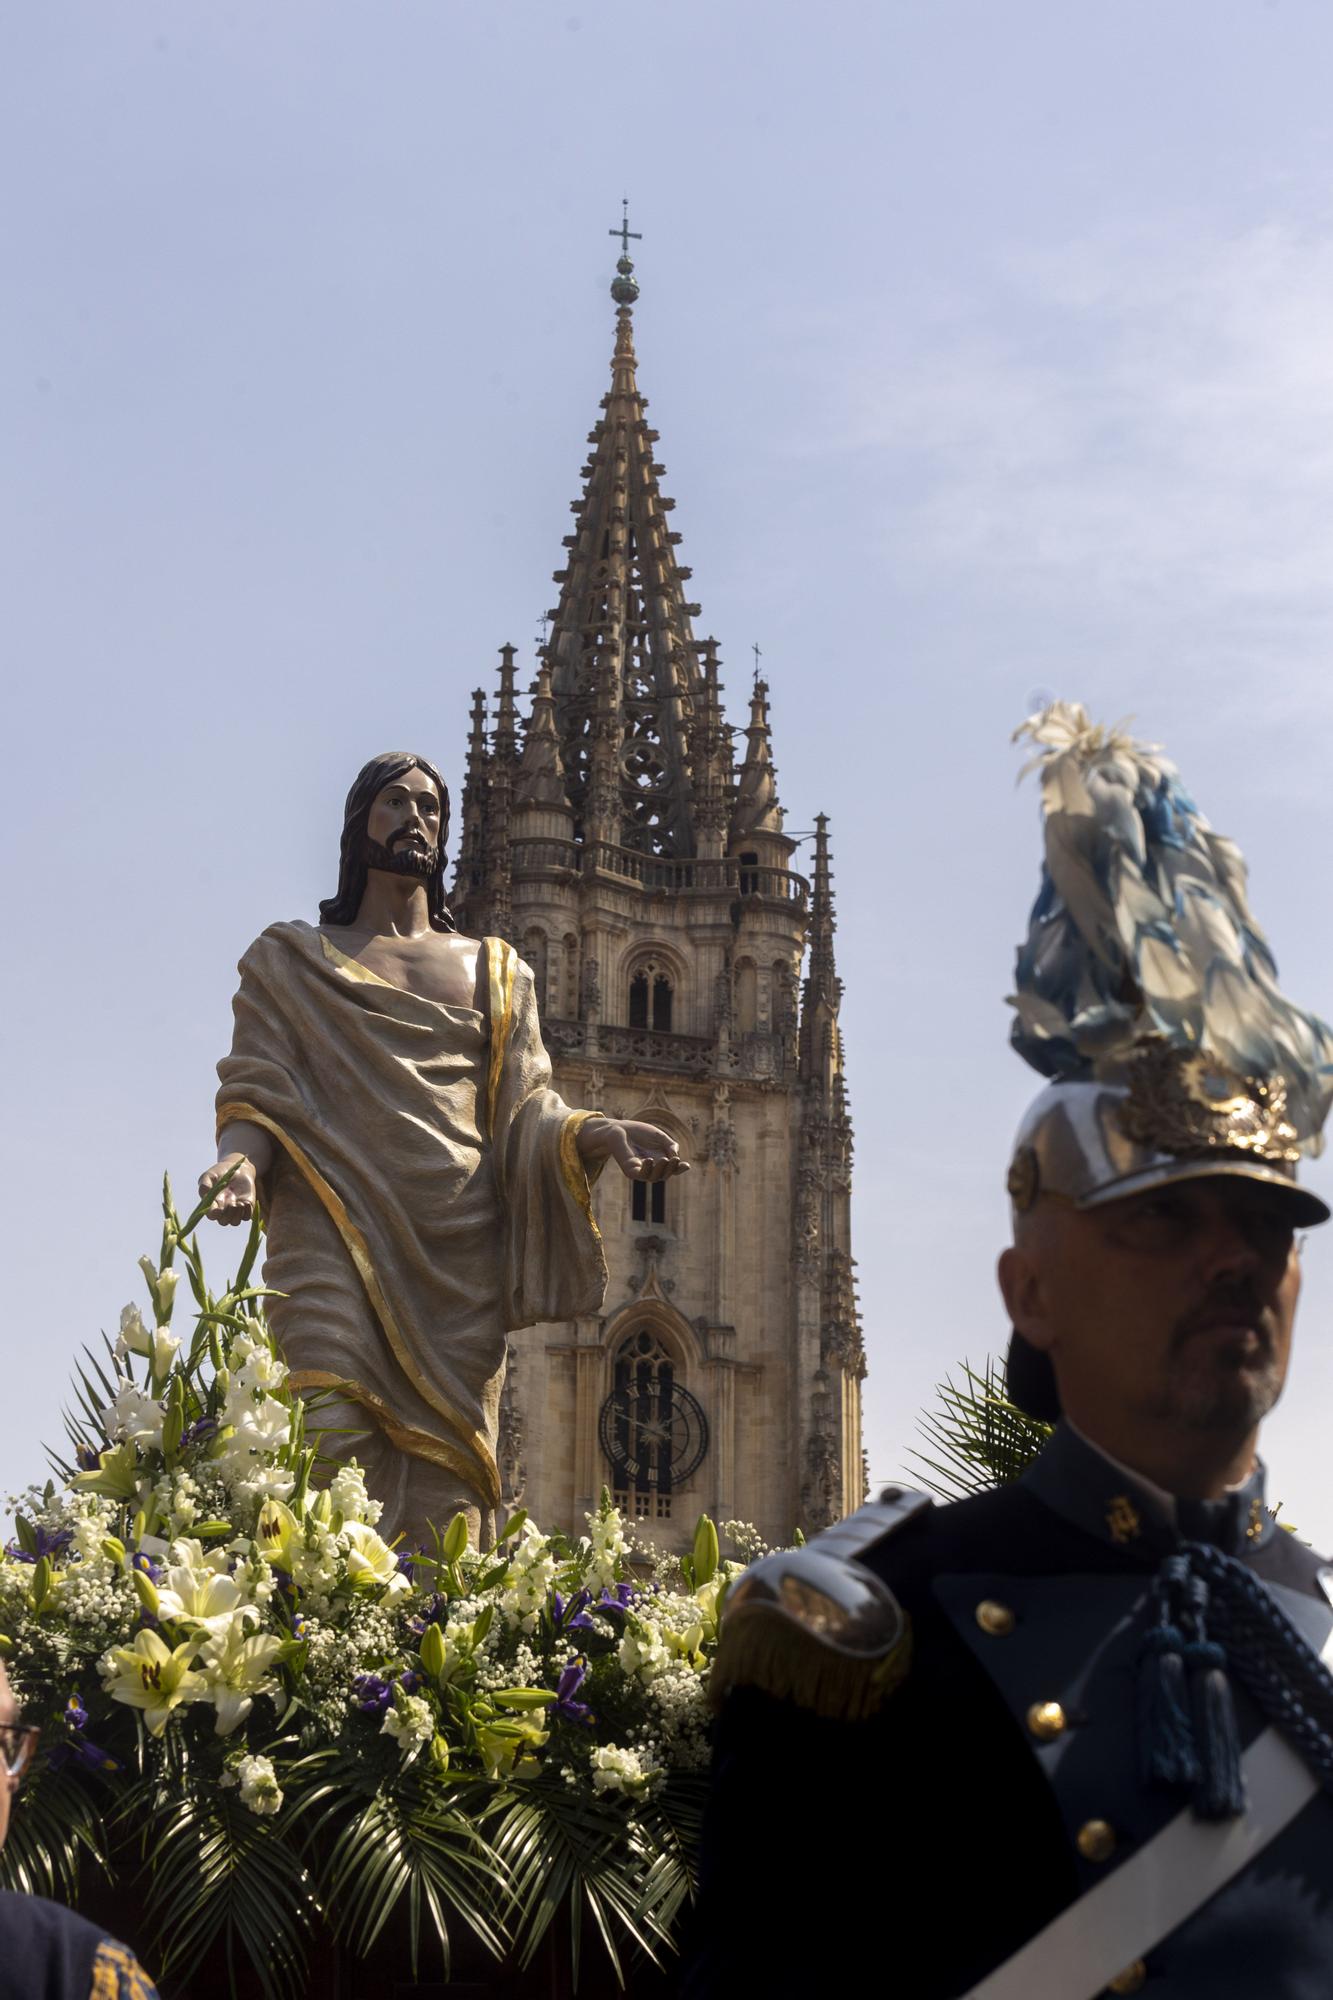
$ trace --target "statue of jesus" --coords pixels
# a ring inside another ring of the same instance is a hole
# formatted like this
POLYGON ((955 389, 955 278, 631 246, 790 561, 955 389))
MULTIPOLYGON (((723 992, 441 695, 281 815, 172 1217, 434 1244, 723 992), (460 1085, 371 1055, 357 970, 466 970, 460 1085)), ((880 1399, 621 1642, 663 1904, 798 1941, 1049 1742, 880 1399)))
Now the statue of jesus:
POLYGON ((608 1158, 629 1178, 652 1182, 686 1169, 670 1135, 651 1125, 569 1108, 552 1089, 531 971, 503 939, 460 937, 446 905, 442 878, 450 801, 438 772, 421 756, 390 752, 367 763, 347 796, 337 894, 321 904, 318 927, 297 920, 271 925, 241 959, 232 1050, 219 1064, 218 1161, 200 1177, 201 1195, 235 1165, 211 1212, 222 1223, 248 1222, 258 1201, 266 1221, 270 1319, 297 1389, 325 1391, 316 1416, 329 1457, 357 1457, 385 1510, 379 1528, 414 1544, 464 1509, 476 1541, 490 1538, 501 1499, 495 1452, 508 1331, 599 1311, 608 1279, 589 1188, 608 1158))

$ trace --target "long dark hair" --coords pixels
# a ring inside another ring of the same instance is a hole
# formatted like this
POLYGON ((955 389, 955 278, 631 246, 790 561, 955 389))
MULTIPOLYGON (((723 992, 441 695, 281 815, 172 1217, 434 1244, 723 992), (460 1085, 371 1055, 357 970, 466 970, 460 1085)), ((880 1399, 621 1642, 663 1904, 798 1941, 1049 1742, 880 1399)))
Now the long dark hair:
POLYGON ((361 769, 347 796, 341 844, 339 881, 335 895, 319 904, 321 921, 342 927, 353 923, 366 887, 368 871, 366 852, 369 813, 380 792, 411 769, 419 769, 431 780, 440 798, 441 818, 437 863, 425 881, 430 919, 434 929, 453 930, 455 926, 445 898, 444 864, 450 812, 449 792, 435 767, 420 755, 393 751, 373 758, 361 769))

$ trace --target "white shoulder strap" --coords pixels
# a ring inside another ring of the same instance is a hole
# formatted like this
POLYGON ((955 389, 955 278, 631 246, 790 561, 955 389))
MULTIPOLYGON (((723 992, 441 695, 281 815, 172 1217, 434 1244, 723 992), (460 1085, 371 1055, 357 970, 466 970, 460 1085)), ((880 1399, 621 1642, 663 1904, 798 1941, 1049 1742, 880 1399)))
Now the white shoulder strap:
MULTIPOLYGON (((1034 1995, 1059 1994, 1062 2000, 1092 2000, 1134 1961, 1141 1959, 1254 1860, 1318 1793, 1319 1783, 1277 1730, 1268 1727, 1251 1745, 1242 1758, 1247 1802, 1244 1816, 1225 1822, 1203 1822, 1186 1808, 1120 1867, 1075 1902, 969 1992, 966 2000, 1031 2000, 1034 1995)), ((1320 1654, 1326 1665, 1333 1665, 1332 1633, 1320 1654)))

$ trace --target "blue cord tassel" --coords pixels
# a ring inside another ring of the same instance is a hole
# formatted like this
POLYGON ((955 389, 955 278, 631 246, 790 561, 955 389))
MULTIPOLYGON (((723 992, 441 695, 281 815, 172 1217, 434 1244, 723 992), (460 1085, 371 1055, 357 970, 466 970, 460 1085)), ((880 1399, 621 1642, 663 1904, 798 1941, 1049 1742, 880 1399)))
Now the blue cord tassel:
POLYGON ((1194 1811, 1199 1818, 1221 1821, 1244 1813, 1246 1801, 1237 1721, 1224 1648, 1202 1637, 1186 1644, 1184 1658, 1188 1671, 1199 1771, 1193 1798, 1194 1811))
POLYGON ((1164 1604, 1162 1621, 1145 1633, 1139 1649, 1136 1684, 1136 1723, 1141 1778, 1145 1785, 1192 1786, 1199 1782, 1200 1768, 1190 1711, 1184 1660, 1184 1641, 1180 1629, 1168 1618, 1164 1604))

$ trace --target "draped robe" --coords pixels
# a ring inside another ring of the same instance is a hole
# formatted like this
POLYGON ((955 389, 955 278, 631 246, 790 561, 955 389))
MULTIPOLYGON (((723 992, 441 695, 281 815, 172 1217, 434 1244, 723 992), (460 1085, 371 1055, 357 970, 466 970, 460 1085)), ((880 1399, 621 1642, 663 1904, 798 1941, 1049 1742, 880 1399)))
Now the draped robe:
POLYGON ((445 1005, 390 983, 349 957, 308 923, 291 922, 267 929, 241 960, 232 1051, 219 1063, 218 1128, 240 1119, 259 1125, 276 1141, 274 1161, 258 1190, 268 1230, 264 1282, 286 1296, 268 1300, 270 1319, 297 1389, 323 1391, 309 1420, 333 1458, 357 1457, 385 1511, 379 1529, 417 1542, 461 1507, 484 1536, 501 1501, 496 1445, 508 1330, 599 1311, 608 1275, 575 1134, 590 1112, 571 1111, 550 1087, 551 1065, 541 1040, 532 973, 502 939, 482 941, 483 1009, 445 1005))

